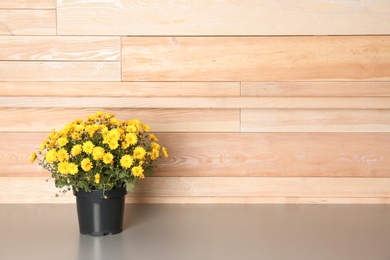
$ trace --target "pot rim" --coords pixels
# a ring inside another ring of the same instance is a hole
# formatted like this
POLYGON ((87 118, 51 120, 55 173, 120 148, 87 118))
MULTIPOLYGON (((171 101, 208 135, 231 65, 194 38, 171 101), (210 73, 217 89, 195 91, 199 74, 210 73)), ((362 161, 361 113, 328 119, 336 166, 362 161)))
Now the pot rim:
POLYGON ((75 188, 73 188, 73 195, 77 197, 78 198, 100 198, 104 199, 122 197, 126 195, 127 191, 125 187, 121 187, 123 188, 116 188, 109 190, 91 190, 91 192, 90 192, 80 189, 77 192, 75 188))

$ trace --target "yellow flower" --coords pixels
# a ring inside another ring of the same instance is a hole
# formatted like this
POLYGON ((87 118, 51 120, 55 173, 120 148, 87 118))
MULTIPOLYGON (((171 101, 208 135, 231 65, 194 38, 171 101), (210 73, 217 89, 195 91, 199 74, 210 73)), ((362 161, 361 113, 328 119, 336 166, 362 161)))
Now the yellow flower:
POLYGON ((117 118, 114 117, 110 119, 110 124, 114 126, 119 126, 120 124, 120 123, 117 118))
POLYGON ((130 168, 133 163, 133 158, 129 155, 125 155, 121 157, 120 163, 122 167, 126 169, 130 168))
POLYGON ((46 147, 47 142, 45 141, 41 143, 40 146, 40 151, 44 150, 46 147))
POLYGON ((132 171, 132 175, 136 177, 139 177, 141 179, 145 178, 144 174, 143 173, 143 168, 140 166, 136 166, 134 167, 133 167, 131 171, 132 171))
POLYGON ((96 115, 89 115, 88 117, 88 121, 92 121, 92 122, 96 120, 97 119, 96 115))
POLYGON ((45 158, 48 163, 54 163, 57 158, 57 154, 56 156, 57 153, 55 149, 52 149, 50 150, 46 153, 45 158))
POLYGON ((111 150, 114 150, 118 148, 119 144, 117 140, 112 140, 109 142, 109 146, 111 150))
POLYGON ((74 128, 76 132, 80 132, 84 130, 84 125, 80 124, 77 124, 77 126, 76 124, 74 128))
POLYGON ((159 150, 155 149, 153 149, 151 155, 151 160, 157 160, 155 159, 159 158, 159 150))
POLYGON ((30 157, 30 162, 32 163, 36 160, 37 156, 35 152, 33 152, 30 157))
POLYGON ((143 130, 146 132, 150 131, 150 127, 149 126, 145 124, 141 124, 143 130))
POLYGON ((62 174, 67 174, 69 173, 68 164, 67 162, 60 162, 58 165, 58 171, 62 174))
POLYGON ((138 140, 137 135, 133 133, 127 133, 125 136, 125 141, 131 145, 133 145, 137 144, 138 140))
POLYGON ((138 146, 134 149, 133 156, 134 158, 142 160, 144 159, 146 152, 144 148, 140 146, 138 146))
POLYGON ((150 134, 149 136, 149 140, 154 141, 158 141, 157 137, 153 134, 150 134))
POLYGON ((154 142, 151 142, 151 145, 152 149, 160 150, 160 145, 154 142))
POLYGON ((119 130, 115 128, 115 129, 110 130, 108 133, 107 138, 110 140, 117 140, 115 141, 119 140, 120 136, 120 132, 119 130))
POLYGON ((83 120, 80 118, 75 120, 72 122, 73 125, 80 124, 83 120))
POLYGON ((93 125, 87 125, 85 128, 85 129, 91 138, 94 136, 96 130, 95 129, 93 125))
POLYGON ((103 162, 106 164, 111 164, 113 162, 113 158, 114 158, 112 154, 109 152, 107 153, 105 153, 103 157, 103 162))
POLYGON ((102 117, 103 116, 103 112, 102 111, 98 111, 94 114, 98 117, 102 117))
POLYGON ((61 162, 63 162, 69 160, 69 156, 67 151, 65 149, 61 148, 57 153, 57 159, 61 162))
POLYGON ((127 149, 130 145, 128 142, 124 141, 123 141, 121 146, 123 150, 124 149, 127 149))
POLYGON ((94 175, 96 185, 97 184, 101 183, 100 182, 100 174, 98 173, 94 175))
POLYGON ((90 171, 93 167, 93 165, 89 158, 86 158, 81 161, 81 166, 83 170, 87 172, 90 171))
POLYGON ((103 158, 104 152, 105 152, 103 148, 101 147, 98 146, 94 147, 92 154, 93 155, 93 159, 96 160, 102 160, 103 158))
POLYGON ((104 115, 105 119, 109 119, 115 115, 107 113, 104 115))
POLYGON ((72 156, 76 156, 80 154, 82 151, 82 146, 80 144, 76 144, 78 145, 73 146, 71 150, 71 154, 72 156))
POLYGON ((69 163, 68 166, 68 170, 70 174, 74 175, 78 173, 78 167, 77 165, 73 163, 69 163))
POLYGON ((162 147, 162 151, 164 155, 165 158, 168 158, 168 153, 166 148, 164 147, 162 147))
POLYGON ((91 154, 93 151, 94 145, 91 141, 87 141, 83 143, 83 147, 82 147, 84 152, 88 154, 91 154))
POLYGON ((71 135, 71 138, 74 140, 80 140, 82 136, 81 134, 77 132, 73 132, 71 135))
POLYGON ((126 128, 126 131, 130 133, 135 133, 137 130, 136 126, 135 126, 131 124, 132 125, 128 125, 126 128))

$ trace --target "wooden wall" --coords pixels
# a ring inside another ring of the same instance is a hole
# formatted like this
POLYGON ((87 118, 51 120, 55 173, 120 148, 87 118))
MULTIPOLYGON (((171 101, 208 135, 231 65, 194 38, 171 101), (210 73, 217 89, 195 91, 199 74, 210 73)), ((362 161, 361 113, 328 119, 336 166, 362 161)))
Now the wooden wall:
POLYGON ((137 118, 148 123, 170 153, 170 157, 160 162, 154 176, 144 180, 126 200, 131 203, 390 203, 390 2, 386 0, 353 1, 305 0, 294 1, 270 0, 230 1, 226 0, 204 1, 66 0, 4 0, 0 4, 0 203, 74 203, 73 195, 54 199, 54 186, 44 181, 50 174, 29 163, 29 156, 52 128, 60 128, 71 120, 102 110, 116 114, 120 119, 137 118))

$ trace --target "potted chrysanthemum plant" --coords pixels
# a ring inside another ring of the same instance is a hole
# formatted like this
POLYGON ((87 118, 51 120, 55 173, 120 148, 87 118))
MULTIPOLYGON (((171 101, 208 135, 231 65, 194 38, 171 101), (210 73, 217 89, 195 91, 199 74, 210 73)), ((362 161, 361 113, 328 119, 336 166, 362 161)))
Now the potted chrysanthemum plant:
POLYGON ((159 145, 157 137, 153 133, 149 133, 149 127, 138 119, 124 120, 119 120, 112 114, 99 111, 94 114, 88 116, 86 120, 78 119, 66 125, 59 131, 53 130, 41 144, 39 150, 31 154, 31 162, 38 161, 39 165, 50 172, 56 186, 62 194, 72 189, 76 199, 81 234, 100 235, 121 233, 122 229, 125 195, 133 190, 135 183, 153 173, 157 159, 168 156, 166 148, 159 145), (100 216, 92 216, 94 212, 99 212, 100 216), (118 215, 114 216, 114 211, 118 211, 118 215))

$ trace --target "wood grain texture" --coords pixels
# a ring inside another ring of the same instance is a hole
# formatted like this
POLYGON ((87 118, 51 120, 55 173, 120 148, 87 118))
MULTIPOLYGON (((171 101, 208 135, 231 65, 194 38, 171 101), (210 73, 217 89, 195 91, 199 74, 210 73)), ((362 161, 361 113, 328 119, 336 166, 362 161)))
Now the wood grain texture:
POLYGON ((370 34, 390 34, 390 4, 387 0, 365 1, 354 1, 346 0, 338 1, 302 0, 291 2, 267 0, 259 1, 255 0, 239 1, 139 1, 133 0, 107 1, 93 0, 89 1, 71 0, 63 0, 58 2, 58 30, 61 35, 345 35, 370 34))
MULTIPOLYGON (((390 203, 390 178, 292 178, 258 177, 237 178, 233 177, 218 178, 212 177, 203 178, 183 177, 161 177, 144 179, 135 189, 135 193, 126 196, 126 203, 292 203, 351 203, 355 204, 372 203, 390 203)), ((71 192, 61 197, 55 197, 56 190, 52 181, 46 182, 46 178, 38 177, 0 177, 0 188, 2 192, 0 196, 0 203, 4 204, 13 203, 75 203, 75 199, 71 192)))
POLYGON ((241 82, 241 96, 247 96, 270 97, 276 96, 281 97, 302 97, 306 96, 315 97, 324 97, 328 96, 339 97, 378 96, 390 96, 390 82, 367 82, 352 81, 348 82, 241 82))
POLYGON ((120 59, 120 37, 68 37, 46 36, 0 36, 0 48, 2 51, 0 54, 0 60, 24 60, 41 61, 39 60, 56 61, 82 60, 99 61, 104 61, 106 60, 115 61, 120 59))
MULTIPOLYGON (((168 149, 170 157, 160 161, 156 170, 154 176, 197 177, 321 177, 390 177, 390 148, 387 144, 390 140, 390 133, 158 133, 159 143, 168 149)), ((0 141, 2 147, 0 154, 0 176, 25 176, 47 176, 48 174, 36 164, 30 164, 29 159, 30 154, 38 149, 39 145, 45 138, 48 132, 35 133, 31 132, 20 133, 16 132, 0 132, 0 141)))
POLYGON ((56 0, 6 0, 2 0, 4 1, 0 1, 0 8, 3 9, 51 9, 55 9, 56 7, 56 0))
MULTIPOLYGON (((136 118, 150 126, 152 132, 240 132, 239 127, 240 113, 238 109, 215 109, 211 110, 205 109, 111 109, 104 111, 115 115, 120 120, 124 120, 136 118)), ((0 132, 44 132, 50 129, 62 129, 64 125, 69 123, 78 118, 86 119, 88 115, 95 114, 96 110, 92 108, 80 109, 61 109, 51 108, 47 109, 27 108, 20 109, 14 108, 0 108, 0 132)))
POLYGON ((236 97, 240 96, 240 82, 31 82, 0 82, 0 96, 24 96, 79 97, 168 97, 236 97))
POLYGON ((390 197, 390 178, 288 178, 266 177, 248 177, 244 178, 240 177, 156 177, 154 178, 147 178, 136 187, 135 195, 142 196, 204 196, 211 197, 216 196, 220 197, 227 196, 260 197, 338 197, 361 197, 365 198, 370 197, 390 197))
POLYGON ((122 81, 128 81, 352 81, 390 81, 390 36, 328 36, 324 37, 138 37, 122 37, 122 81))
POLYGON ((76 107, 83 108, 88 108, 92 107, 99 108, 207 108, 211 109, 218 108, 237 108, 290 109, 390 109, 390 97, 293 97, 76 97, 0 97, 0 107, 11 107, 24 108, 28 107, 45 108, 49 108, 53 107, 60 108, 72 108, 76 107))
POLYGON ((290 110, 270 109, 241 109, 241 131, 244 132, 390 132, 390 110, 360 110, 314 109, 301 110, 295 109, 290 110))
POLYGON ((56 35, 56 10, 26 10, 0 9, 0 35, 56 35))
POLYGON ((0 78, 4 81, 120 81, 120 62, 60 62, 16 61, 0 61, 0 78))

